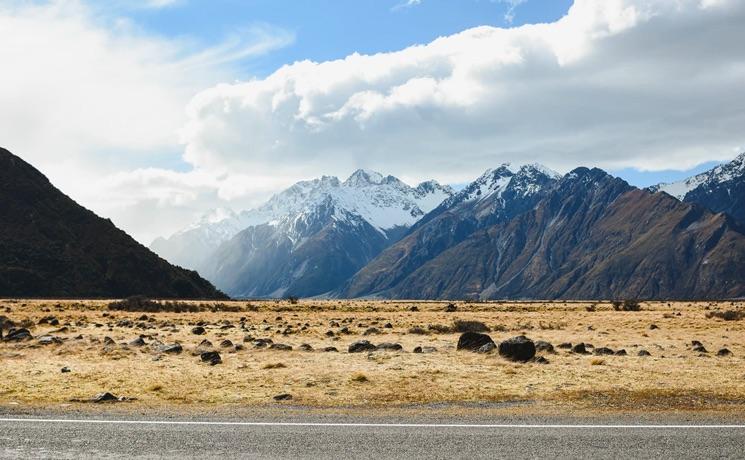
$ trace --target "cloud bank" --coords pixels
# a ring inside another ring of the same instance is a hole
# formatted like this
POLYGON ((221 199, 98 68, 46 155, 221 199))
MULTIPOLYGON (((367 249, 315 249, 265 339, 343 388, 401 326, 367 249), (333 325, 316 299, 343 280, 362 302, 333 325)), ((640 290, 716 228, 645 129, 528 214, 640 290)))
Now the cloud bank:
POLYGON ((218 85, 199 94, 191 101, 183 134, 186 160, 198 169, 270 174, 305 175, 346 171, 361 165, 419 179, 431 176, 462 181, 501 161, 538 161, 563 171, 582 163, 612 169, 631 167, 643 169, 687 168, 708 160, 725 158, 745 142, 745 46, 745 3, 734 0, 577 0, 566 16, 557 22, 508 29, 480 27, 396 52, 368 56, 354 55, 335 61, 317 63, 306 61, 285 66, 266 78, 240 83, 218 85))

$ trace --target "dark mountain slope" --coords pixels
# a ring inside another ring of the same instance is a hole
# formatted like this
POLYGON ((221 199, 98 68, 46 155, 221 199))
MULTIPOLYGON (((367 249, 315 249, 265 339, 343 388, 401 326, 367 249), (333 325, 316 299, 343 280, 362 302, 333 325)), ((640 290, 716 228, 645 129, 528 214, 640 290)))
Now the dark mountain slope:
POLYGON ((160 298, 225 298, 222 294, 195 272, 174 267, 138 243, 111 223, 80 206, 53 186, 39 171, 6 150, 0 148, 0 296, 29 297, 121 297, 139 294, 160 298))
POLYGON ((488 171, 460 192, 447 200, 421 219, 404 238, 392 245, 356 274, 338 294, 343 297, 358 297, 384 291, 394 286, 425 263, 464 240, 476 231, 498 223, 505 222, 517 215, 532 209, 557 182, 558 175, 539 165, 525 165, 515 171, 504 165, 496 169, 488 171))
POLYGON ((364 219, 337 208, 330 198, 310 212, 286 217, 276 225, 264 224, 248 228, 220 246, 212 260, 215 265, 208 269, 207 276, 218 281, 220 287, 238 297, 275 297, 294 296, 305 297, 323 294, 336 288, 397 238, 391 229, 389 238, 373 227, 364 219))
POLYGON ((745 223, 745 153, 742 153, 730 162, 723 164, 697 175, 676 183, 668 184, 662 184, 649 188, 653 191, 664 191, 686 202, 699 204, 716 212, 726 212, 742 223, 745 223))
POLYGON ((745 296, 745 233, 740 225, 726 214, 715 214, 697 205, 683 203, 666 194, 638 190, 600 170, 579 168, 563 178, 557 187, 534 210, 479 232, 426 263, 383 295, 400 298, 566 298, 727 298, 745 296))

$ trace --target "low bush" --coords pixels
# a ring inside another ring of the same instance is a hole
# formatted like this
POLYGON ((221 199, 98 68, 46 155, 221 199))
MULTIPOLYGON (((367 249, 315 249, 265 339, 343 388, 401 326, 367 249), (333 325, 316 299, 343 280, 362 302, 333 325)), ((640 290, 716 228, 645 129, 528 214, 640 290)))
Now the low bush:
POLYGON ((727 321, 733 321, 740 320, 745 318, 745 311, 733 310, 719 311, 715 311, 707 312, 706 317, 709 318, 716 318, 721 319, 727 321))
POLYGON ((613 301, 612 304, 614 311, 641 311, 641 306, 639 302, 635 300, 624 300, 622 301, 613 301))
POLYGON ((479 333, 486 332, 490 332, 490 328, 482 322, 478 321, 474 321, 456 320, 453 324, 453 329, 457 332, 461 333, 470 332, 475 332, 479 333))
POLYGON ((207 311, 214 312, 240 312, 244 310, 240 305, 230 305, 222 303, 211 304, 201 303, 193 303, 178 301, 170 301, 160 302, 152 300, 144 296, 132 296, 122 300, 109 303, 108 309, 114 311, 143 312, 153 313, 162 312, 184 313, 189 312, 203 312, 207 311))

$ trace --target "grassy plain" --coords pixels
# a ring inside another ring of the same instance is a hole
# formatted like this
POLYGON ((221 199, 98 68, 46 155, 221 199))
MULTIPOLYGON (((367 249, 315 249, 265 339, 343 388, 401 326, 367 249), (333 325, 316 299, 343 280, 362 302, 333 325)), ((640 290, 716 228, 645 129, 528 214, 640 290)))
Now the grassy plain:
POLYGON ((176 407, 186 409, 257 407, 282 405, 348 409, 408 407, 444 403, 547 409, 609 411, 712 411, 745 413, 745 320, 725 320, 709 316, 713 311, 745 311, 745 302, 642 302, 640 311, 615 311, 609 302, 527 302, 455 303, 455 311, 446 311, 448 302, 319 300, 228 302, 231 312, 209 311, 186 313, 160 313, 109 311, 108 301, 34 300, 0 300, 0 315, 29 328, 34 340, 0 343, 0 406, 29 407, 69 407, 104 391, 135 399, 122 405, 138 410, 176 407), (483 321, 495 342, 521 334, 554 344, 580 342, 627 352, 626 356, 579 355, 557 347, 554 353, 541 353, 550 363, 513 363, 496 355, 456 351, 459 333, 452 330, 456 320, 483 321), (350 343, 364 339, 376 344, 386 342, 402 344, 403 351, 346 352, 350 343), (206 338, 222 356, 222 363, 214 366, 202 362, 194 350, 206 338), (293 347, 291 351, 255 348, 253 340, 264 338, 293 347), (184 347, 181 354, 161 353, 158 346, 178 342, 184 347), (48 334, 61 340, 42 346, 38 338, 48 334), (698 339, 709 352, 694 352, 690 342, 698 339), (434 353, 412 353, 416 346, 435 347, 434 353), (225 340, 244 346, 243 350, 219 345, 225 340), (127 344, 141 335, 146 345, 138 347, 127 344), (291 394, 291 400, 277 402, 275 395, 291 394), (191 333, 198 324, 205 328, 203 336, 191 333), (716 356, 722 347, 731 351, 731 356, 716 356), (314 351, 300 351, 300 344, 309 344, 314 351), (339 352, 323 352, 324 347, 336 347, 339 352), (651 356, 638 356, 639 350, 647 350, 651 356))

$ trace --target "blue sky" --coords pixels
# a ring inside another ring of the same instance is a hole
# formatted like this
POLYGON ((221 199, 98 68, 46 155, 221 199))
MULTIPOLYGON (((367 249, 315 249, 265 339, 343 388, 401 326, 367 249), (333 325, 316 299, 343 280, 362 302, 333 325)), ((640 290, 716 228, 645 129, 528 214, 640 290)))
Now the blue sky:
POLYGON ((284 29, 295 34, 294 44, 242 65, 246 75, 265 76, 285 64, 307 59, 319 62, 342 58, 353 53, 370 54, 400 50, 412 45, 428 43, 438 37, 450 35, 477 26, 486 25, 513 27, 528 23, 553 22, 565 14, 571 5, 571 0, 533 0, 513 6, 510 2, 491 0, 424 0, 410 5, 404 0, 185 0, 169 7, 134 10, 131 15, 135 22, 151 31, 170 36, 196 36, 206 44, 219 42, 232 33, 251 26, 262 25, 284 29), (507 15, 513 9, 511 22, 507 15))

